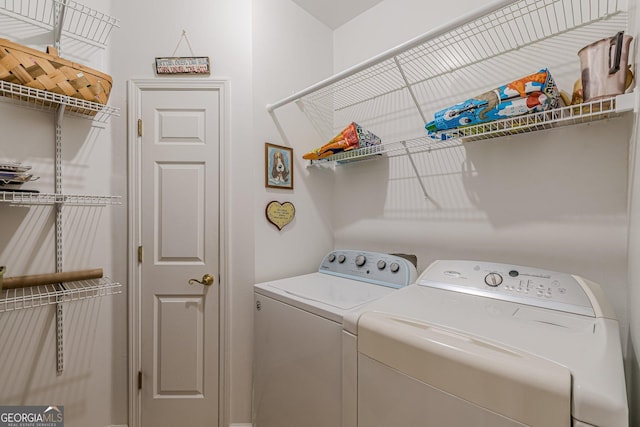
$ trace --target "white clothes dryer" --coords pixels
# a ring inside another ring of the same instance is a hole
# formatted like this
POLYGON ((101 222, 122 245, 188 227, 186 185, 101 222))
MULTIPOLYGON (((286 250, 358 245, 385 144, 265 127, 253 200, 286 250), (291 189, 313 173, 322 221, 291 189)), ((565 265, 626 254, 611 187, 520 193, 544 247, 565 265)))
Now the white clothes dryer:
POLYGON ((254 288, 255 306, 254 327, 254 376, 253 419, 255 427, 336 427, 342 425, 342 369, 343 363, 342 340, 342 322, 344 315, 415 281, 417 277, 415 266, 404 257, 374 252, 350 250, 335 250, 324 257, 317 272, 299 276, 256 284, 254 288))
POLYGON ((357 427, 420 426, 428 427, 491 426, 585 427, 590 426, 627 427, 628 409, 618 324, 613 312, 599 286, 581 277, 529 267, 474 261, 436 261, 423 272, 416 283, 369 305, 361 312, 349 314, 344 319, 345 333, 357 337, 357 427))

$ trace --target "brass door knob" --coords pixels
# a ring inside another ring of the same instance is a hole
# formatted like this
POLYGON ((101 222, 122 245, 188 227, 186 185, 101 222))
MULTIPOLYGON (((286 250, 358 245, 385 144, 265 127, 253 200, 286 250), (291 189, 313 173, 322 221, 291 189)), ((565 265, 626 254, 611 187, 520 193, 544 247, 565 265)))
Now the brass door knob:
POLYGON ((188 284, 192 285, 195 283, 201 284, 206 286, 210 286, 212 285, 214 281, 214 277, 210 274, 205 274, 202 278, 202 280, 194 279, 190 279, 188 284))

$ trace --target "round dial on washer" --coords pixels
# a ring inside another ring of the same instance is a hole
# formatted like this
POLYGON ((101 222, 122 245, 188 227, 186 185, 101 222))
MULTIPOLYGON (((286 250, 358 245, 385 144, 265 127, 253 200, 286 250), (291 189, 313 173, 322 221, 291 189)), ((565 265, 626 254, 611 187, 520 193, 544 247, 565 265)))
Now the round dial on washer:
POLYGON ((331 253, 328 257, 328 261, 330 262, 334 262, 336 258, 335 254, 333 253, 331 253))
POLYGON ((346 259, 345 255, 342 254, 338 256, 338 262, 340 263, 344 263, 346 259))
POLYGON ((363 255, 358 255, 355 260, 356 265, 360 267, 364 265, 366 262, 366 257, 363 255))
POLYGON ((384 260, 380 260, 377 262, 377 266, 379 270, 384 270, 386 266, 386 262, 384 260))
POLYGON ((399 271, 400 267, 400 265, 398 263, 394 262, 390 264, 390 269, 392 273, 397 273, 399 271))
POLYGON ((503 277, 498 273, 490 273, 485 276, 485 283, 490 286, 492 287, 496 287, 500 285, 503 281, 503 277))

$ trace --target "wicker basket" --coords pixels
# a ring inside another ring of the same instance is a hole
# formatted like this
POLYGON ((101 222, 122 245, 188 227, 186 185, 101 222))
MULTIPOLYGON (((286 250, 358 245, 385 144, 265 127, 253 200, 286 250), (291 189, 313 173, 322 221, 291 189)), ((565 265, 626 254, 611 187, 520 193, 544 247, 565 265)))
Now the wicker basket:
POLYGON ((5 39, 0 39, 0 79, 12 83, 26 86, 101 104, 106 104, 112 87, 112 78, 108 75, 59 57, 56 49, 49 47, 46 53, 15 43, 5 39))

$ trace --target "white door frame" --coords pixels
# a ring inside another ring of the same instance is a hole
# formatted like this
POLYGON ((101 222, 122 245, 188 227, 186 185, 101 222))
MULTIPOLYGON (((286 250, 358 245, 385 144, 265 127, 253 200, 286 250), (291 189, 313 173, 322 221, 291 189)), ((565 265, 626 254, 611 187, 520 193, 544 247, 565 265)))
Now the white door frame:
POLYGON ((228 200, 228 188, 229 182, 226 178, 225 167, 228 162, 229 125, 230 121, 229 82, 225 80, 186 78, 171 79, 135 79, 128 82, 127 90, 128 98, 127 130, 128 158, 128 294, 129 307, 128 314, 129 349, 128 351, 129 365, 128 385, 129 407, 128 427, 140 427, 141 419, 141 403, 137 385, 138 373, 141 369, 140 328, 141 303, 140 298, 140 276, 141 270, 138 260, 138 247, 141 241, 140 212, 140 138, 138 134, 138 120, 141 115, 141 105, 142 93, 146 90, 159 90, 164 89, 177 90, 220 89, 220 107, 225 119, 220 124, 220 163, 219 167, 220 191, 219 235, 220 241, 220 270, 217 282, 220 288, 219 327, 219 407, 218 411, 219 427, 228 425, 228 415, 229 376, 227 370, 229 359, 228 331, 229 283, 227 222, 229 205, 228 200))

